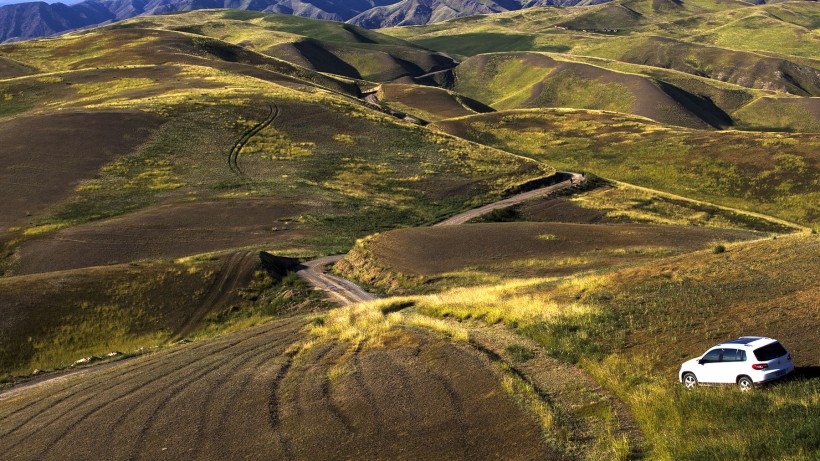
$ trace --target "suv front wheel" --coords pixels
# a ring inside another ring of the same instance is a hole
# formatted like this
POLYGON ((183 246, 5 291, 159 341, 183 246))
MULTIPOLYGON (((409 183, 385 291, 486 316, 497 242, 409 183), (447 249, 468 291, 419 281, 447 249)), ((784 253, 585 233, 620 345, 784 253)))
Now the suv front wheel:
POLYGON ((737 383, 740 390, 744 392, 748 392, 754 388, 754 383, 751 378, 750 378, 746 376, 742 376, 738 379, 737 383))
POLYGON ((685 387, 685 388, 690 390, 696 388, 698 384, 698 383, 697 379, 693 373, 685 373, 683 376, 683 383, 685 387))

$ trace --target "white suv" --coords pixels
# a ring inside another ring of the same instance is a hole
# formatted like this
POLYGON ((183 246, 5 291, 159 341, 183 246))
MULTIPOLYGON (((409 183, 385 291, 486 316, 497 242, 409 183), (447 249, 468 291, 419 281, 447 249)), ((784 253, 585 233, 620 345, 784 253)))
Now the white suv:
POLYGON ((700 383, 709 384, 737 384, 743 392, 750 390, 756 385, 786 376, 794 371, 794 365, 789 352, 775 339, 764 337, 741 337, 741 338, 714 346, 701 356, 683 363, 679 373, 679 379, 687 389, 692 389, 700 383))

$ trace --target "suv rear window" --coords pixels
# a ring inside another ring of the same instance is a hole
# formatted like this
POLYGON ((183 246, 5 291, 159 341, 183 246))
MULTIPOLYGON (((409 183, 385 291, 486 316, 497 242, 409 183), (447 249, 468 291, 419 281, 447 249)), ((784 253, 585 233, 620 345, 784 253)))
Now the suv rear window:
POLYGON ((769 361, 782 356, 786 355, 788 353, 784 347, 778 342, 775 342, 770 344, 754 350, 754 355, 758 361, 769 361))

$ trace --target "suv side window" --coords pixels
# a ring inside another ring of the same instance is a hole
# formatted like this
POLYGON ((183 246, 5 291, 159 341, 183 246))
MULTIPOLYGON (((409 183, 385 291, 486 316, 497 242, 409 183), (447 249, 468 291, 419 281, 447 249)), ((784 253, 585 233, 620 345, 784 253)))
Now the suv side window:
POLYGON ((745 361, 745 351, 736 349, 723 349, 723 353, 722 362, 730 362, 745 361))
POLYGON ((721 349, 714 349, 710 351, 702 358, 703 363, 708 363, 719 362, 720 360, 721 353, 721 349))

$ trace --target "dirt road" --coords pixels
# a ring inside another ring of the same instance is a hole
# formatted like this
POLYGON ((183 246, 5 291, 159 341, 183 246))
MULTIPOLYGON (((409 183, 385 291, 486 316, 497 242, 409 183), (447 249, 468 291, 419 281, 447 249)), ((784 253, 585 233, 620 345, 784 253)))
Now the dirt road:
MULTIPOLYGON (((539 425, 502 389, 498 369, 484 355, 466 344, 454 343, 438 335, 402 329, 384 339, 380 347, 363 349, 344 342, 321 343, 302 350, 309 318, 293 317, 45 382, 0 398, 0 452, 5 460, 108 459, 112 460, 203 459, 559 459, 563 456, 545 444, 539 425)), ((375 297, 347 280, 325 273, 325 268, 342 257, 334 256, 303 263, 298 275, 344 304, 366 301, 375 297)), ((243 257, 227 265, 239 265, 243 257)))
POLYGON ((464 224, 474 219, 478 218, 498 209, 502 209, 528 201, 537 198, 546 196, 556 191, 568 188, 583 182, 584 178, 581 174, 575 173, 569 173, 571 178, 555 184, 515 195, 502 200, 469 210, 451 217, 433 225, 435 226, 447 226, 464 224))
POLYGON ((297 274, 312 286, 329 294, 329 296, 341 305, 347 305, 376 299, 376 296, 368 292, 349 280, 326 272, 328 267, 342 259, 345 255, 336 255, 321 258, 303 263, 296 268, 297 274))
MULTIPOLYGON (((377 298, 349 280, 327 273, 328 267, 342 259, 345 255, 334 255, 303 263, 297 270, 297 274, 304 280, 315 288, 326 292, 341 305, 348 305, 371 300, 377 298)), ((504 208, 518 204, 537 198, 546 196, 556 191, 568 188, 583 182, 584 178, 580 173, 570 173, 570 179, 548 186, 514 195, 505 199, 463 212, 433 225, 436 226, 449 226, 463 224, 498 209, 504 208)))

